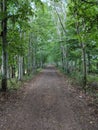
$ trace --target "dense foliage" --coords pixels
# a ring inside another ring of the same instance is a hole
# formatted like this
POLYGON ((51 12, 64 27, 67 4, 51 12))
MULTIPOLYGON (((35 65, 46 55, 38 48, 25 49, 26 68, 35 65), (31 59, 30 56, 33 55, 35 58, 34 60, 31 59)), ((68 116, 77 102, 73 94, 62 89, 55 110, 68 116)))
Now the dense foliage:
POLYGON ((98 15, 98 4, 97 0, 66 0, 53 0, 55 1, 49 0, 44 1, 28 0, 0 0, 0 25, 1 23, 0 30, 0 55, 1 57, 0 61, 1 85, 4 92, 7 88, 7 79, 15 79, 22 80, 25 75, 30 75, 36 72, 37 68, 43 67, 45 64, 50 63, 55 64, 60 67, 68 74, 75 75, 73 76, 78 78, 83 84, 85 90, 87 85, 89 76, 93 75, 98 73, 98 15))

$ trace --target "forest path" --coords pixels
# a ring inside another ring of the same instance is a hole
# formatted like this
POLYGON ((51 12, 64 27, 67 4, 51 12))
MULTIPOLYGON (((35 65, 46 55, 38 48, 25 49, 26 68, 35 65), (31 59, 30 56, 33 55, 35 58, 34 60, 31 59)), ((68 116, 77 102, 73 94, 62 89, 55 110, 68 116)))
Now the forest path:
POLYGON ((79 96, 74 89, 70 88, 70 87, 64 76, 58 72, 57 71, 54 67, 49 67, 45 69, 35 78, 36 79, 25 84, 23 93, 20 93, 21 96, 17 100, 15 99, 11 99, 10 102, 6 102, 5 104, 1 104, 5 107, 2 108, 2 106, 0 107, 3 109, 2 112, 0 119, 0 130, 98 130, 98 128, 93 122, 93 117, 91 117, 86 102, 81 98, 79 98, 79 96))

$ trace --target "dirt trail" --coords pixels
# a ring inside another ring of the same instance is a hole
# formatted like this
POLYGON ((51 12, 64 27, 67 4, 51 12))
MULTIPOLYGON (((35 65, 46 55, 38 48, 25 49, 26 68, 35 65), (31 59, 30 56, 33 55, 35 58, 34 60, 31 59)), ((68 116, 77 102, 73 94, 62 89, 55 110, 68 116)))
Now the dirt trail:
POLYGON ((45 69, 36 77, 35 81, 33 80, 25 85, 23 93, 19 93, 22 94, 19 98, 20 99, 13 99, 9 101, 11 102, 7 102, 4 104, 2 109, 2 105, 0 110, 1 111, 0 118, 0 130, 98 130, 98 128, 94 122, 93 121, 93 117, 90 112, 88 107, 84 99, 79 98, 79 95, 73 90, 69 87, 67 82, 64 77, 60 74, 53 68, 50 67, 45 69))

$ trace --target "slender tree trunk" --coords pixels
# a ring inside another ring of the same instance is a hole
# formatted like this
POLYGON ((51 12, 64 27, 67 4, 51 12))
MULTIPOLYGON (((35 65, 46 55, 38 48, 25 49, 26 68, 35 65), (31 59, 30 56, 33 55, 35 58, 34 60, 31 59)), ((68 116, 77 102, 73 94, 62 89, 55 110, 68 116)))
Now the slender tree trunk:
POLYGON ((63 71, 64 69, 64 62, 63 53, 61 49, 61 55, 62 67, 63 71))
POLYGON ((39 62, 40 65, 38 66, 42 68, 43 66, 43 61, 42 52, 41 47, 39 51, 40 51, 40 64, 39 62))
MULTIPOLYGON (((80 26, 78 20, 76 23, 76 29, 78 37, 79 42, 81 46, 82 56, 82 65, 83 79, 83 88, 85 91, 86 92, 87 76, 87 70, 86 57, 86 48, 85 50, 86 47, 84 43, 84 39, 83 41, 84 37, 82 35, 81 37, 80 30, 80 26)), ((84 20, 83 19, 82 24, 83 22, 83 29, 85 26, 84 20)))
POLYGON ((19 56, 19 62, 18 60, 19 64, 18 62, 19 67, 18 70, 19 68, 18 73, 18 80, 22 80, 23 74, 23 57, 19 56))
POLYGON ((82 52, 83 64, 83 86, 85 91, 87 89, 85 88, 87 83, 87 71, 86 58, 86 52, 85 48, 84 43, 81 43, 82 48, 82 52))
POLYGON ((32 38, 32 33, 30 33, 29 37, 28 50, 28 67, 27 72, 29 76, 31 72, 32 74, 32 46, 31 42, 32 38))
POLYGON ((2 21, 2 25, 1 23, 2 29, 2 91, 6 91, 7 89, 7 15, 6 17, 7 13, 7 0, 2 0, 2 4, 1 7, 2 5, 1 9, 2 13, 6 14, 5 15, 5 17, 2 21))
POLYGON ((25 57, 23 57, 23 75, 25 75, 25 57))
POLYGON ((66 45, 65 56, 65 64, 66 68, 65 69, 66 73, 69 73, 68 62, 69 62, 68 59, 68 47, 66 45))
POLYGON ((88 73, 92 72, 91 71, 91 60, 90 53, 88 53, 88 73))
POLYGON ((36 73, 37 69, 37 61, 36 57, 37 49, 37 45, 38 44, 34 43, 33 50, 33 73, 36 73))
POLYGON ((15 78, 15 66, 14 65, 10 68, 12 69, 12 73, 11 77, 14 78, 15 78))
POLYGON ((79 67, 78 60, 75 60, 75 62, 74 71, 78 71, 79 73, 79 68, 78 65, 79 67))
POLYGON ((66 31, 62 21, 60 16, 57 10, 55 3, 54 2, 54 7, 56 8, 54 8, 58 17, 59 20, 62 28, 66 36, 66 31))

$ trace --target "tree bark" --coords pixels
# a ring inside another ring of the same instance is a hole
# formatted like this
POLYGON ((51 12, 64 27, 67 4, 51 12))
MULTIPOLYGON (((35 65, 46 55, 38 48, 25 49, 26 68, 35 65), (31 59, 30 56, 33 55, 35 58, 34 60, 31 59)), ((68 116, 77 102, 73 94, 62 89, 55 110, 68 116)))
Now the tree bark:
POLYGON ((88 73, 91 73, 91 60, 90 53, 88 53, 88 73))
POLYGON ((82 51, 83 63, 83 82, 84 90, 86 90, 86 87, 85 89, 87 82, 87 71, 86 58, 86 53, 85 48, 83 43, 81 43, 82 45, 82 51))
POLYGON ((21 56, 19 56, 19 62, 18 60, 19 64, 18 62, 19 69, 18 67, 18 80, 22 80, 23 76, 23 57, 21 56))
MULTIPOLYGON (((83 88, 85 91, 86 92, 87 76, 87 71, 86 58, 86 48, 85 50, 86 47, 84 43, 84 42, 83 38, 80 33, 80 27, 79 22, 77 19, 76 26, 76 30, 78 37, 79 43, 81 47, 82 57, 83 58, 82 61, 82 65, 83 79, 83 88)), ((83 24, 85 24, 83 20, 82 21, 83 25, 83 29, 85 25, 83 24)))
POLYGON ((7 0, 2 0, 1 6, 1 10, 3 14, 4 12, 5 16, 2 21, 1 25, 2 29, 2 91, 6 91, 7 89, 7 0))
POLYGON ((15 78, 15 66, 14 65, 10 68, 12 69, 12 73, 11 78, 15 78))

